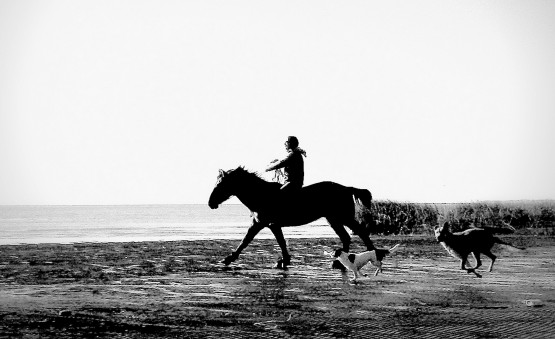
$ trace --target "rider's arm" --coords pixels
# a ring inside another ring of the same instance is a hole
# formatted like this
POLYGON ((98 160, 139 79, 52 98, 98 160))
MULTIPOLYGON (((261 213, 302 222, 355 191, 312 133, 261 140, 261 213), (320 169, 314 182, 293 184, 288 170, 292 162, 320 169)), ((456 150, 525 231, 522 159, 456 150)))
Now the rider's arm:
POLYGON ((278 163, 273 164, 266 169, 266 172, 281 168, 285 167, 288 163, 293 153, 290 153, 286 158, 282 160, 277 162, 278 163))

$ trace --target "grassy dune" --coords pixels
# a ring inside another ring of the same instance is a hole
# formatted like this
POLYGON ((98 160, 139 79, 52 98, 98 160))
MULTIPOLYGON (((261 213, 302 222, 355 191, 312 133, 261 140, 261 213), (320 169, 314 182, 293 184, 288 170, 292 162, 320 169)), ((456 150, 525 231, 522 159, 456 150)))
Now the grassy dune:
POLYGON ((486 226, 503 227, 509 225, 515 228, 520 233, 555 235, 555 201, 551 200, 545 201, 512 201, 508 202, 492 201, 464 203, 451 203, 447 204, 382 201, 373 201, 371 210, 360 208, 357 212, 357 218, 368 226, 373 234, 424 234, 433 233, 433 229, 442 223, 448 221, 454 231, 466 229, 471 226, 486 226))

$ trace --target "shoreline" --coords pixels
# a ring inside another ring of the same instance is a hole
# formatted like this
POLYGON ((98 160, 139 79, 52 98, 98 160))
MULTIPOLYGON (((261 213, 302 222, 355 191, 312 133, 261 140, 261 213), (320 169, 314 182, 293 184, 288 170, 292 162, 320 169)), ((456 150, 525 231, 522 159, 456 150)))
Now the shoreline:
MULTIPOLYGON (((222 241, 239 243, 243 239, 244 233, 240 237, 230 236, 222 236, 210 238, 186 239, 179 238, 177 239, 153 239, 147 238, 139 240, 124 240, 102 241, 84 241, 58 242, 54 241, 50 242, 28 242, 0 244, 0 250, 2 247, 33 246, 81 245, 123 244, 146 243, 175 243, 182 242, 186 243, 203 242, 220 242, 222 241)), ((422 241, 427 240, 431 243, 437 243, 433 234, 383 235, 372 235, 371 233, 370 237, 373 242, 383 240, 387 242, 395 240, 402 241, 422 241)), ((546 242, 555 241, 555 235, 529 234, 520 234, 511 234, 497 235, 498 237, 506 239, 525 239, 536 247, 546 242)), ((319 240, 330 239, 340 244, 340 239, 336 234, 306 236, 306 234, 296 235, 289 235, 284 232, 286 241, 293 240, 319 240)), ((254 238, 253 242, 260 241, 275 241, 273 234, 268 231, 268 234, 258 235, 254 238)), ((357 235, 350 234, 352 243, 358 243, 360 240, 357 235)))
MULTIPOLYGON (((236 229, 242 231, 239 233, 231 234, 224 236, 221 235, 217 236, 204 235, 196 236, 160 236, 159 238, 150 236, 124 236, 110 237, 110 239, 104 239, 96 241, 92 240, 84 240, 68 238, 61 241, 45 241, 43 238, 26 242, 24 240, 18 241, 6 241, 0 238, 0 246, 34 245, 43 244, 61 244, 112 243, 143 242, 158 242, 193 241, 234 240, 241 241, 249 227, 237 226, 236 229)), ((322 232, 312 235, 308 232, 294 232, 297 230, 284 230, 285 237, 291 239, 300 239, 304 238, 308 239, 327 238, 337 237, 332 230, 328 225, 311 225, 301 227, 308 227, 329 228, 329 232, 322 232)), ((274 239, 274 235, 270 231, 265 229, 261 233, 257 235, 256 239, 274 239)))

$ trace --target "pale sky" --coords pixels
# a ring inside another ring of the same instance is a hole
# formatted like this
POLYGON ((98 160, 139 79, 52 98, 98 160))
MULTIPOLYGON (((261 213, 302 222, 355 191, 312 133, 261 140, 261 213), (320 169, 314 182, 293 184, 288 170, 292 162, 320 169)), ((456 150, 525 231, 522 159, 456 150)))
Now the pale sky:
POLYGON ((487 200, 555 199, 555 1, 321 1, 40 1, 0 0, 0 204, 123 204, 206 203, 220 168, 227 170, 243 164, 249 170, 262 172, 271 160, 285 156, 283 143, 288 135, 296 135, 309 156, 305 160, 305 184, 328 180, 371 190, 376 199, 418 202, 457 202, 487 200))

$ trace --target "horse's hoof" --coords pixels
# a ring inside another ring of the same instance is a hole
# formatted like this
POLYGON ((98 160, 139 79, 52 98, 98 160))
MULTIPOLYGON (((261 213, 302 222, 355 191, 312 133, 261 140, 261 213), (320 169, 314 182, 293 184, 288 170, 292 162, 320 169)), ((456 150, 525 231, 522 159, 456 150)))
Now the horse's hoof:
POLYGON ((237 259, 238 256, 232 254, 228 256, 221 261, 222 264, 226 265, 226 266, 230 264, 237 259))
POLYGON ((290 257, 285 257, 287 258, 279 258, 275 266, 275 268, 280 269, 287 269, 287 265, 288 267, 290 264, 290 257))
POLYGON ((290 265, 291 263, 291 257, 289 256, 282 258, 283 266, 286 267, 290 265))

